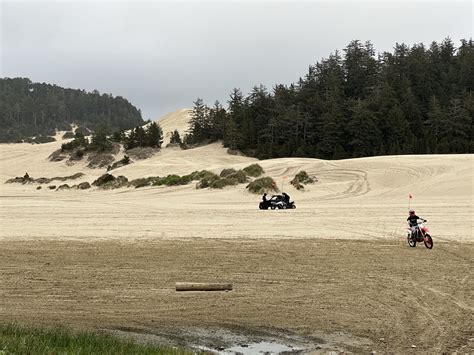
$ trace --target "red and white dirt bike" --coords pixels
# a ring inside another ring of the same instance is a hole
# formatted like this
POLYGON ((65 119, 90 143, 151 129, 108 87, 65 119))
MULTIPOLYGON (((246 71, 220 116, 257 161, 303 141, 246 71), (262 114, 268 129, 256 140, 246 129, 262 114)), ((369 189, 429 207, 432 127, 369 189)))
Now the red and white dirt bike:
POLYGON ((417 219, 417 225, 414 229, 414 233, 410 227, 407 228, 408 232, 407 236, 407 240, 410 247, 416 247, 417 242, 419 243, 424 242, 426 248, 431 249, 433 248, 433 241, 428 228, 422 224, 428 221, 423 219, 417 219))

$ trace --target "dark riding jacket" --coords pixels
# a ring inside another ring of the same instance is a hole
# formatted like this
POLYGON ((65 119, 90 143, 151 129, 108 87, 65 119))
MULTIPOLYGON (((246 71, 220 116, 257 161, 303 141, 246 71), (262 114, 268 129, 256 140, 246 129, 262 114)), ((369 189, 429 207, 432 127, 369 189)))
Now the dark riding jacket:
POLYGON ((407 219, 408 223, 410 227, 413 227, 418 225, 417 220, 419 219, 423 219, 419 217, 416 215, 412 215, 414 216, 409 216, 407 219))

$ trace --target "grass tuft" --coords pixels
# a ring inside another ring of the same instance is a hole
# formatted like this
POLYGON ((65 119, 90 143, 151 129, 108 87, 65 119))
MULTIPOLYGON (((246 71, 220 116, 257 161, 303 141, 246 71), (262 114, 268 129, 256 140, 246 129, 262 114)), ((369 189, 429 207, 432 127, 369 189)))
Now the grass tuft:
POLYGON ((77 332, 66 328, 46 328, 22 327, 12 324, 0 325, 0 354, 92 354, 193 354, 189 350, 158 346, 147 344, 139 344, 129 340, 120 339, 111 335, 97 333, 90 331, 77 332))

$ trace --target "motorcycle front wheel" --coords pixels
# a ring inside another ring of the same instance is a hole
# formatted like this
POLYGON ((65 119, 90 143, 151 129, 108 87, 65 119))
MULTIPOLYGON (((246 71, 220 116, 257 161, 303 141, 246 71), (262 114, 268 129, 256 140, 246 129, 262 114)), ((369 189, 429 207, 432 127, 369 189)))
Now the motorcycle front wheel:
POLYGON ((416 240, 413 238, 409 236, 407 236, 407 241, 409 246, 412 247, 416 247, 416 240))
POLYGON ((429 234, 425 234, 424 241, 424 245, 425 243, 426 248, 431 249, 433 248, 433 242, 432 238, 429 234))

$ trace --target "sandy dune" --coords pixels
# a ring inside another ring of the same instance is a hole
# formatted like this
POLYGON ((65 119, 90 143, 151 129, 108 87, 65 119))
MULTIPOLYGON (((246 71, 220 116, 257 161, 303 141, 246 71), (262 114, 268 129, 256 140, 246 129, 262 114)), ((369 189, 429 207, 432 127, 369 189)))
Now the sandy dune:
MULTIPOLYGON (((230 187, 220 191, 196 190, 194 184, 174 188, 162 187, 108 191, 65 191, 35 190, 36 186, 0 184, 1 212, 1 225, 0 238, 75 238, 97 239, 190 238, 194 237, 227 238, 323 238, 380 239, 403 237, 409 193, 413 195, 412 205, 421 216, 429 220, 428 225, 437 240, 473 241, 473 199, 474 155, 432 155, 428 156, 391 156, 332 161, 296 158, 271 159, 259 162, 270 177, 297 202, 297 211, 260 211, 256 208, 260 197, 247 193, 244 185, 230 187), (302 192, 296 190, 288 183, 300 169, 316 176, 319 181, 302 192)), ((114 170, 114 175, 124 175, 131 179, 141 177, 174 174, 186 174, 196 170, 206 169, 219 173, 222 168, 241 168, 253 163, 256 159, 226 154, 226 149, 217 143, 194 149, 166 148, 151 158, 114 170)), ((88 169, 83 162, 69 168, 62 162, 52 163, 47 160, 48 155, 60 146, 61 141, 41 145, 19 144, 0 145, 0 182, 27 172, 33 177, 67 176, 80 171, 87 175, 82 180, 91 182, 106 171, 99 169, 88 169)), ((164 117, 160 122, 167 132, 175 127, 184 132, 189 110, 181 110, 164 117)))
POLYGON ((164 145, 168 144, 170 141, 171 134, 174 130, 178 130, 181 138, 183 138, 187 132, 189 128, 190 113, 191 109, 182 109, 177 111, 171 112, 160 118, 154 121, 159 123, 163 131, 164 141, 164 145))
MULTIPOLYGON (((244 185, 217 190, 196 190, 194 185, 135 189, 68 191, 36 190, 36 185, 0 184, 0 318, 21 323, 43 324, 66 323, 71 326, 116 329, 182 339, 183 327, 238 329, 253 334, 270 329, 310 337, 308 341, 325 344, 323 350, 351 350, 357 353, 384 352, 407 353, 473 352, 474 348, 473 309, 473 212, 474 155, 431 155, 427 156, 389 156, 335 161, 289 158, 258 161, 264 169, 296 202, 297 210, 260 211, 257 207, 261 197, 247 193, 244 185), (413 194, 412 206, 428 221, 435 243, 434 250, 407 247, 404 236, 409 193, 413 194), (173 289, 175 281, 234 281, 234 291, 226 294, 176 294, 173 289), (301 193, 288 184, 300 169, 318 177, 318 182, 301 193)), ((219 172, 224 168, 241 168, 257 161, 251 158, 229 155, 220 143, 189 150, 166 148, 151 158, 114 170, 114 175, 122 174, 130 178, 172 174, 184 174, 203 169, 219 172)), ((21 144, 0 145, 0 182, 27 172, 34 178, 72 175, 79 171, 87 175, 79 181, 92 181, 106 171, 88 169, 83 162, 69 168, 63 162, 51 163, 46 158, 61 145, 59 141, 40 145, 21 144)), ((184 133, 188 110, 181 110, 160 120, 165 133, 177 128, 184 133)), ((193 340, 201 329, 187 333, 193 340)))

